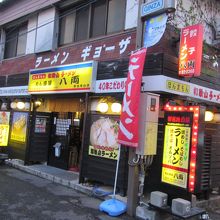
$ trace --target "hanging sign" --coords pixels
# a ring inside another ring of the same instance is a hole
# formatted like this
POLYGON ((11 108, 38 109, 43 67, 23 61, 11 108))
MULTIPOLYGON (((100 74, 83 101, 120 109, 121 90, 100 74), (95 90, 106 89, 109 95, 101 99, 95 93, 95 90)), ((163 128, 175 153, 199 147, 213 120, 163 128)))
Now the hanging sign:
POLYGON ((138 145, 138 123, 139 117, 138 119, 139 107, 140 95, 142 75, 146 54, 146 48, 137 51, 130 56, 129 66, 128 71, 129 69, 128 76, 126 82, 125 92, 123 100, 122 111, 120 119, 119 132, 118 139, 118 143, 129 146, 133 147, 137 147, 138 145))
POLYGON ((151 18, 147 20, 146 20, 145 24, 144 39, 144 47, 150 47, 158 43, 163 35, 165 31, 166 27, 167 19, 168 19, 168 15, 165 13, 158 16, 151 18))
POLYGON ((117 142, 118 134, 118 130, 119 126, 118 121, 112 118, 107 117, 103 118, 103 117, 96 120, 94 120, 91 126, 90 135, 89 155, 92 156, 100 157, 108 159, 117 160, 118 158, 119 145, 117 142))
POLYGON ((32 94, 42 94, 59 93, 82 92, 94 91, 94 86, 96 75, 97 67, 96 62, 85 62, 83 63, 79 63, 70 65, 53 67, 48 68, 31 70, 29 75, 29 79, 28 92, 32 94))
POLYGON ((198 76, 200 75, 201 69, 202 56, 203 38, 203 27, 200 23, 196 25, 186 27, 181 30, 180 44, 179 59, 179 76, 187 77, 198 76))
POLYGON ((182 188, 187 188, 188 175, 189 157, 191 138, 191 129, 193 118, 193 113, 185 112, 166 112, 165 119, 166 120, 165 131, 164 146, 163 153, 162 176, 162 181, 169 184, 178 186, 182 188))
POLYGON ((13 113, 12 126, 10 140, 18 141, 19 142, 23 142, 23 144, 26 140, 27 122, 28 117, 28 113, 24 112, 15 112, 13 113))

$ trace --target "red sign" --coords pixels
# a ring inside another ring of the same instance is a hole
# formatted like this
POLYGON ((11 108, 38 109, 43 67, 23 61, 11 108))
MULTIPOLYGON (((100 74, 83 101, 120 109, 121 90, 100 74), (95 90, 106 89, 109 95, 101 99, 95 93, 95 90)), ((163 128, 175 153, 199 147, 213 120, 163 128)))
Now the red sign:
POLYGON ((128 77, 127 78, 124 97, 123 102, 122 113, 121 113, 119 129, 118 142, 124 145, 125 145, 133 147, 137 147, 138 145, 138 113, 140 95, 142 76, 143 69, 145 61, 146 52, 146 48, 144 48, 134 53, 130 56, 128 77))
POLYGON ((200 24, 196 24, 198 25, 189 26, 182 29, 181 34, 180 41, 179 62, 179 76, 187 77, 198 76, 200 75, 201 69, 202 54, 203 38, 203 26, 200 24))

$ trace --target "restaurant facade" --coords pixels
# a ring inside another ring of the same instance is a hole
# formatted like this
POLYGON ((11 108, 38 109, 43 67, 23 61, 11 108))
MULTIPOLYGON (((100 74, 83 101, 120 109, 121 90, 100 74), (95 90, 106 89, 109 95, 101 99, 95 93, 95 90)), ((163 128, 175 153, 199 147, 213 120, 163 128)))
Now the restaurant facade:
MULTIPOLYGON (((84 182, 89 180, 108 185, 113 185, 115 168, 118 155, 118 148, 117 139, 123 96, 125 89, 130 53, 135 50, 136 42, 136 28, 123 26, 125 30, 110 34, 67 44, 63 44, 56 48, 23 55, 15 58, 3 59, 0 65, 1 101, 6 104, 1 106, 1 116, 9 119, 1 121, 2 133, 8 133, 8 142, 0 147, 4 152, 8 152, 10 157, 24 160, 25 165, 42 163, 63 169, 79 172, 80 182, 84 182)), ((156 135, 152 136, 156 139, 156 151, 151 155, 153 159, 145 181, 145 191, 159 190, 167 192, 172 196, 180 195, 188 200, 192 194, 207 198, 213 188, 219 187, 220 169, 220 157, 218 153, 219 141, 220 88, 219 79, 220 65, 214 66, 211 60, 203 57, 201 72, 199 76, 186 78, 178 75, 178 37, 169 24, 159 43, 148 49, 144 66, 141 93, 150 93, 159 97, 159 102, 151 103, 158 110, 156 135), (182 144, 168 149, 166 143, 172 146, 174 134, 181 134, 182 138, 178 139, 182 144), (208 111, 214 114, 210 121, 205 120, 205 114, 208 111)), ((127 195, 128 173, 128 147, 122 145, 119 172, 118 187, 123 195, 127 195)), ((219 56, 219 49, 213 48, 208 48, 208 54, 219 56)), ((129 10, 129 3, 127 3, 127 14, 129 10)), ((52 10, 51 14, 56 13, 52 10)))

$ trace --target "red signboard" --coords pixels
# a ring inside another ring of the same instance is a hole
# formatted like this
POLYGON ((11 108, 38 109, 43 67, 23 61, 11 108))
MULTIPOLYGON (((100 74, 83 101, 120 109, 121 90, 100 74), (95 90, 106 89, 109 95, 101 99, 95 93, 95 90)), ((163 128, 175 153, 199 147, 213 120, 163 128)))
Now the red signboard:
POLYGON ((138 145, 138 112, 140 95, 142 76, 143 69, 145 61, 146 52, 147 48, 144 48, 134 53, 130 56, 129 67, 128 77, 127 78, 125 92, 123 100, 123 104, 122 111, 120 119, 119 133, 118 138, 118 142, 124 145, 130 146, 133 147, 137 147, 138 145))
POLYGON ((182 29, 181 34, 180 41, 179 62, 179 76, 187 77, 198 76, 200 75, 201 69, 202 54, 203 38, 203 26, 200 24, 196 24, 198 25, 189 26, 182 29))

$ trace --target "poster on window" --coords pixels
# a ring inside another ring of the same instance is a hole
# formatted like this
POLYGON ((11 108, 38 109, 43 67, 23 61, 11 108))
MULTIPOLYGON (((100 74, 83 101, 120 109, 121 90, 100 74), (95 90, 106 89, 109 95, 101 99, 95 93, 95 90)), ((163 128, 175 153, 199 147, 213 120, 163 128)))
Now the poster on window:
POLYGON ((168 122, 165 126, 164 147, 163 152, 162 175, 162 182, 177 186, 183 188, 187 188, 188 175, 189 171, 189 157, 191 138, 191 117, 182 114, 178 115, 176 114, 171 116, 171 115, 167 117, 168 122))
POLYGON ((0 111, 0 146, 7 146, 8 144, 9 128, 10 112, 0 111))
POLYGON ((6 125, 0 124, 0 146, 7 146, 8 144, 9 129, 9 125, 6 125))
POLYGON ((13 115, 12 124, 10 140, 16 141, 24 143, 26 140, 27 127, 28 113, 24 112, 14 112, 13 115))
POLYGON ((90 140, 89 151, 89 155, 92 156, 100 157, 108 159, 116 160, 118 159, 118 155, 119 145, 117 142, 119 125, 118 121, 113 118, 107 117, 100 117, 92 122, 90 132, 90 140))
POLYGON ((46 133, 46 120, 48 120, 44 117, 36 117, 35 122, 35 133, 46 133))
POLYGON ((0 111, 0 124, 7 125, 9 124, 10 116, 10 112, 0 111))

